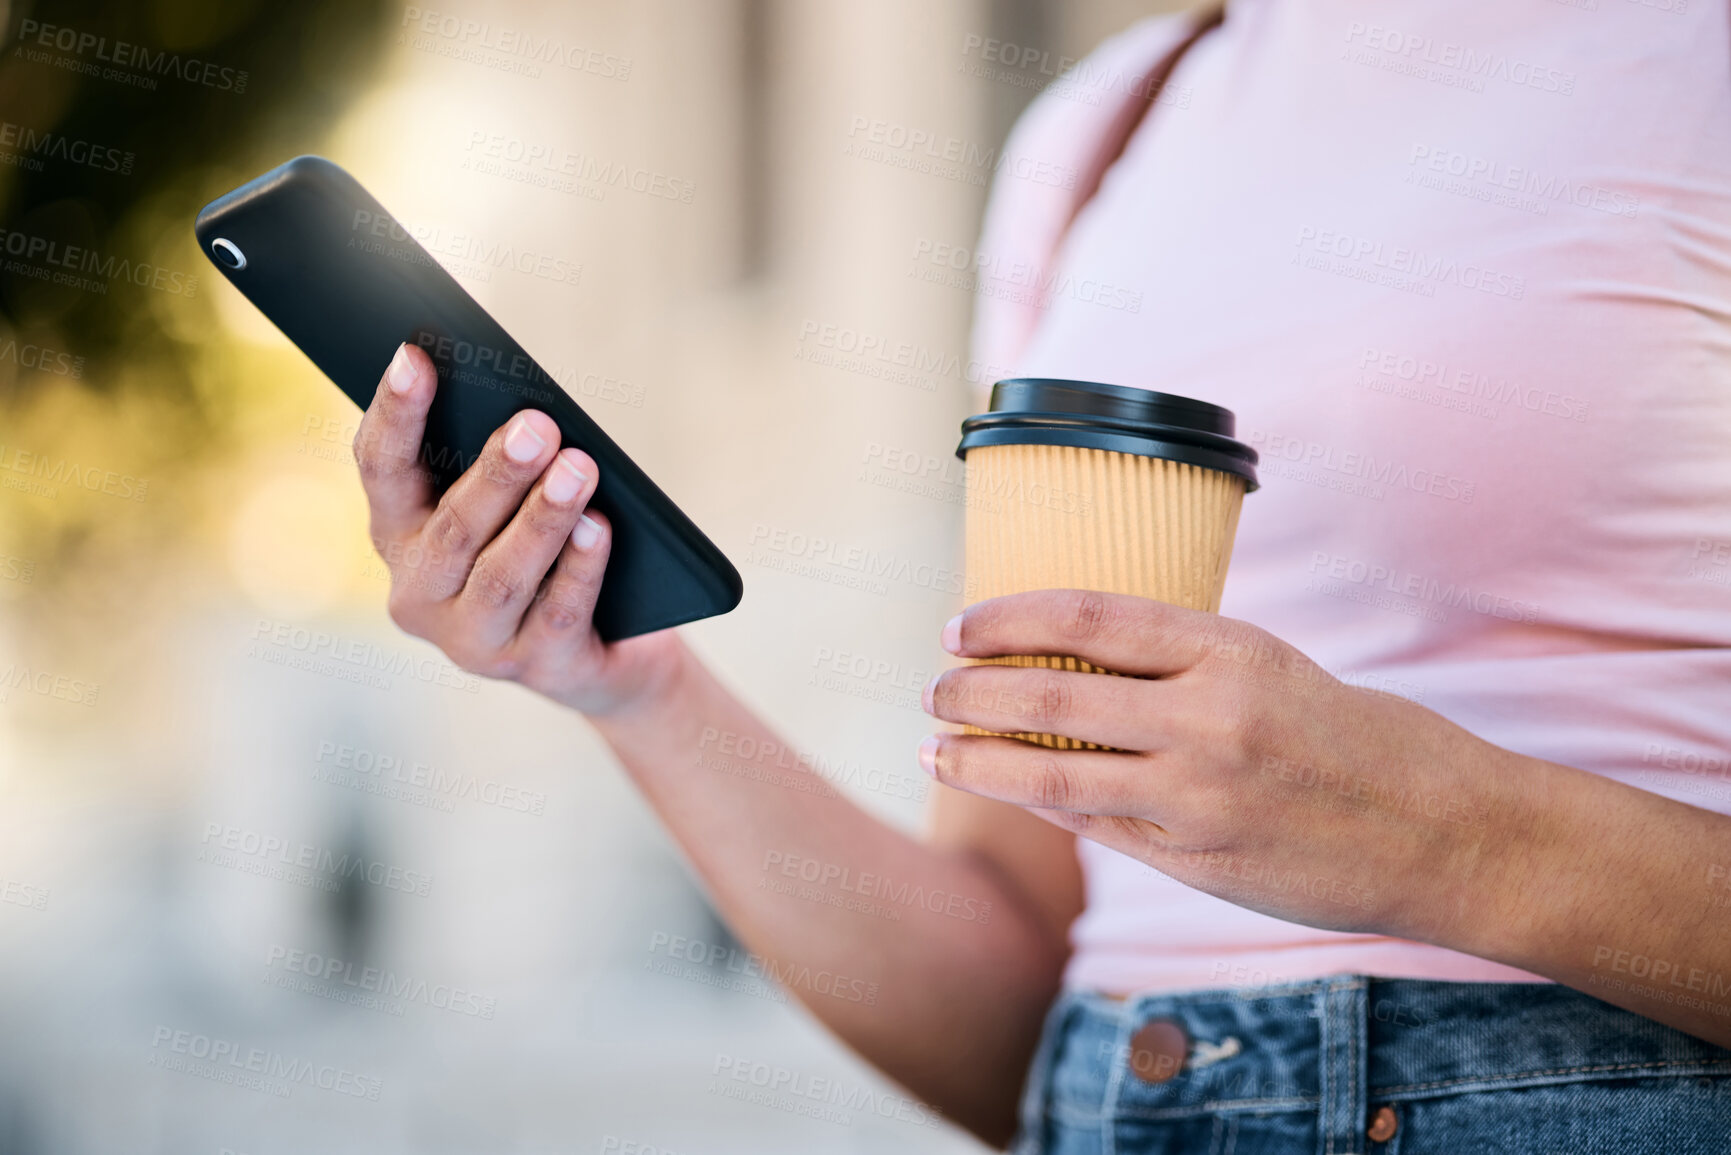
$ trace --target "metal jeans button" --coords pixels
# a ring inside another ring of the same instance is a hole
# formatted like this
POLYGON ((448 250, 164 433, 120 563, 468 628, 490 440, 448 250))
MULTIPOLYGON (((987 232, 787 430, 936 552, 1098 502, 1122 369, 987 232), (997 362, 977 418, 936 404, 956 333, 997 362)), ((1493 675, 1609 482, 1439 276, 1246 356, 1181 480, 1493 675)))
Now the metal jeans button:
POLYGON ((1189 1051, 1189 1040, 1184 1030, 1176 1021, 1169 1019, 1154 1019, 1142 1026, 1132 1038, 1129 1059, 1132 1072, 1144 1081, 1153 1084, 1164 1083, 1178 1074, 1189 1051))

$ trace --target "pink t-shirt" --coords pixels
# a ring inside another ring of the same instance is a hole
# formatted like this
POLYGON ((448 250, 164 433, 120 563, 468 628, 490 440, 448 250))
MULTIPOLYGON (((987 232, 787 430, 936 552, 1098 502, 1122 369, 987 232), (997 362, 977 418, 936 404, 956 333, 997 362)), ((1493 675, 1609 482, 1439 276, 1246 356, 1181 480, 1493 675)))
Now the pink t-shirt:
MULTIPOLYGON (((1590 770, 1702 807, 1731 813, 1731 37, 1726 4, 1603 0, 1594 8, 1487 0, 1424 5, 1353 0, 1233 0, 1226 23, 1200 39, 1060 244, 1081 181, 1031 180, 1015 172, 1087 172, 1114 113, 1187 28, 1181 17, 1147 20, 1101 47, 1072 81, 1044 93, 1016 128, 1005 155, 1049 160, 1047 168, 1004 165, 981 241, 975 356, 997 374, 1070 377, 1159 389, 1226 405, 1261 456, 1262 489, 1247 498, 1221 612, 1269 629, 1348 681, 1405 695, 1510 750, 1590 770)), ((1089 905, 1075 926, 1068 984, 1117 991, 1259 984, 1345 972, 1438 979, 1517 980, 1535 977, 1458 953, 1386 937, 1319 931, 1247 911, 1180 884, 1126 857, 1079 839, 1089 905)))

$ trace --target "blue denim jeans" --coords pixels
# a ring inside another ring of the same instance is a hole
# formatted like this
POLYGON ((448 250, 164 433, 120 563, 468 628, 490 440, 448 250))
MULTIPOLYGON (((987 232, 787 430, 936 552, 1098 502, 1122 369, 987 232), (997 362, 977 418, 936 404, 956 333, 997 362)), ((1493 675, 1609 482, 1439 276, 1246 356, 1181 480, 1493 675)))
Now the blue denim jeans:
POLYGON ((1148 995, 1120 1001, 1089 992, 1069 991, 1052 1007, 1025 1093, 1014 1155, 1492 1155, 1724 1155, 1731 1150, 1731 1052, 1564 987, 1533 984, 1460 983, 1339 976, 1289 985, 1148 995), (1131 1040, 1163 1037, 1184 1057, 1147 1077, 1153 1052, 1131 1040))

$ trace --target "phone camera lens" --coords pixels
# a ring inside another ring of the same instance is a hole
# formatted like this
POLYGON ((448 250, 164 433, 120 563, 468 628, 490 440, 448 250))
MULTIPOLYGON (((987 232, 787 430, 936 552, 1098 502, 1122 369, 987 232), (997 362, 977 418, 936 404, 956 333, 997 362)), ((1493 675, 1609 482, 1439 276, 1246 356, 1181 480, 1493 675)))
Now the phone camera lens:
POLYGON ((211 244, 211 249, 217 261, 227 268, 238 271, 246 268, 248 262, 243 252, 232 242, 224 238, 215 238, 211 244))

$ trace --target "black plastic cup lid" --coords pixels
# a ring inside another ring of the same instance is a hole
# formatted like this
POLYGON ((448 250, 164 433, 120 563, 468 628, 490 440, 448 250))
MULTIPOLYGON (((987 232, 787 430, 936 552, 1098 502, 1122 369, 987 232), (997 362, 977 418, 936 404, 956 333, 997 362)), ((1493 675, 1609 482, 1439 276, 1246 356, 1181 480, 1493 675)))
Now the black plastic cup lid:
POLYGON ((1259 459, 1256 450, 1235 439, 1235 416, 1229 409, 1199 400, 1137 388, 1083 381, 1042 378, 1018 378, 999 381, 993 386, 989 411, 964 419, 957 456, 965 460, 968 449, 988 445, 1033 444, 1072 446, 1155 457, 1217 470, 1244 478, 1247 493, 1259 487, 1255 467, 1259 459))

